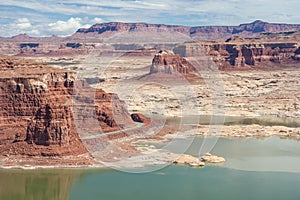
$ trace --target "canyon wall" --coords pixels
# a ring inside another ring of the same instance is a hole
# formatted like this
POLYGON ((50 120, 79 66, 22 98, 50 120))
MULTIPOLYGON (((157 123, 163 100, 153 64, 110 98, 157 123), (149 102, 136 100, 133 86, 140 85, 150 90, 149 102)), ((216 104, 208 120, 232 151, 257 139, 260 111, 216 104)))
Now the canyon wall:
POLYGON ((220 69, 227 69, 232 68, 239 69, 257 67, 259 66, 290 65, 298 64, 300 60, 300 50, 299 43, 295 42, 268 42, 260 41, 262 42, 248 41, 234 41, 230 40, 226 42, 191 42, 180 45, 174 48, 174 52, 184 57, 196 57, 200 60, 202 56, 204 61, 210 57, 218 65, 220 69))
POLYGON ((76 77, 75 72, 54 68, 46 65, 29 61, 4 56, 0 56, 0 100, 1 104, 0 111, 0 155, 29 155, 33 156, 40 155, 44 156, 71 155, 79 155, 87 152, 79 136, 77 124, 85 124, 85 128, 90 126, 89 125, 90 118, 96 119, 99 123, 98 130, 93 130, 95 134, 101 134, 108 131, 118 130, 119 126, 114 119, 114 115, 121 116, 124 124, 131 124, 133 123, 123 103, 115 95, 106 93, 102 90, 91 89, 85 81, 76 81, 76 77), (116 104, 111 104, 113 99, 116 104), (74 115, 74 109, 78 112, 74 115))

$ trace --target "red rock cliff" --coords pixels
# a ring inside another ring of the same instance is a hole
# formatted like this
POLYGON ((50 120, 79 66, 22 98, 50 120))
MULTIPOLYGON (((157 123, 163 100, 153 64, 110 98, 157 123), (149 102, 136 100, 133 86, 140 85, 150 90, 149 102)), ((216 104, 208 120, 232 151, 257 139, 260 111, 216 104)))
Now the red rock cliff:
MULTIPOLYGON (((113 97, 120 102, 114 95, 106 93, 102 90, 91 90, 84 81, 76 82, 74 72, 65 70, 57 69, 41 64, 23 60, 19 60, 8 57, 0 56, 0 100, 1 104, 0 111, 0 155, 43 155, 47 156, 58 155, 79 155, 87 152, 79 137, 74 119, 88 121, 92 116, 83 111, 74 118, 73 109, 76 107, 84 108, 78 104, 83 104, 89 101, 89 107, 93 108, 97 120, 102 129, 98 133, 119 129, 114 119, 113 111, 111 102, 113 97), (83 86, 79 93, 74 92, 75 83, 83 86), (93 92, 93 99, 89 99, 83 91, 93 92), (75 107, 71 102, 74 97, 77 99, 75 107)), ((116 106, 115 112, 123 118, 124 123, 133 123, 122 102, 116 106)))
POLYGON ((192 42, 177 46, 174 50, 175 53, 185 57, 196 57, 201 60, 201 56, 206 57, 211 57, 218 65, 220 69, 233 68, 237 68, 263 66, 284 65, 295 64, 300 63, 300 56, 299 45, 297 42, 265 41, 252 41, 240 39, 241 40, 229 40, 226 42, 192 42))

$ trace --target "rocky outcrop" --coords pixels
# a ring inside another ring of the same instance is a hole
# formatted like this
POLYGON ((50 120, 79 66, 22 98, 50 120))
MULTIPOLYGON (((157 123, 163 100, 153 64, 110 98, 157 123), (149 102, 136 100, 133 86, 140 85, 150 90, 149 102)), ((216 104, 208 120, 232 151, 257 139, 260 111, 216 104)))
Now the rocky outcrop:
POLYGON ((146 117, 142 114, 138 113, 134 113, 130 115, 132 116, 131 117, 133 121, 141 123, 144 123, 150 120, 150 119, 146 117))
POLYGON ((201 56, 203 57, 211 57, 218 65, 220 69, 227 69, 232 68, 239 69, 246 68, 244 69, 260 66, 265 66, 295 64, 299 63, 300 59, 299 43, 295 42, 263 42, 251 40, 246 40, 234 38, 235 39, 230 39, 225 42, 204 42, 194 43, 192 42, 177 46, 173 50, 175 53, 185 57, 196 57, 201 60, 201 56))
POLYGON ((202 156, 200 160, 206 163, 213 163, 215 164, 220 163, 224 163, 225 161, 226 160, 222 157, 216 156, 209 153, 207 153, 203 156, 202 156))
POLYGON ((115 95, 106 93, 102 90, 92 90, 85 81, 76 81, 75 76, 75 72, 53 68, 43 64, 1 56, 0 59, 0 100, 1 104, 0 115, 0 155, 41 155, 45 156, 68 155, 76 155, 86 153, 86 150, 79 137, 77 124, 80 124, 79 120, 85 122, 85 127, 89 127, 90 118, 95 118, 99 123, 99 127, 103 130, 98 130, 98 134, 108 131, 120 129, 113 116, 120 116, 125 124, 133 123, 123 103, 115 95), (76 116, 73 114, 76 110, 76 116))
POLYGON ((206 165, 204 164, 221 164, 225 162, 225 159, 222 157, 216 156, 209 153, 203 155, 200 159, 190 155, 184 154, 181 155, 172 163, 177 164, 181 164, 186 165, 192 167, 202 167, 206 165))
POLYGON ((180 155, 173 163, 175 164, 179 164, 186 165, 192 167, 201 167, 205 166, 205 163, 203 162, 199 159, 190 155, 184 154, 180 155))
POLYGON ((195 71, 195 68, 184 58, 171 52, 172 51, 161 50, 160 52, 155 55, 152 61, 152 64, 150 68, 150 74, 158 73, 162 73, 169 74, 179 73, 184 75, 195 71))

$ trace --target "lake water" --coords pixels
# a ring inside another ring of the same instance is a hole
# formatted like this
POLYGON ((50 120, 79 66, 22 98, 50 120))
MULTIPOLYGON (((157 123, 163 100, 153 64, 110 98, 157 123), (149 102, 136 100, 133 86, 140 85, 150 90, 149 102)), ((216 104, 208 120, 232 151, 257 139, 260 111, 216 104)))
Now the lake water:
MULTIPOLYGON (((289 140, 284 140, 277 138, 269 138, 264 140, 250 139, 219 139, 212 153, 222 156, 226 158, 226 164, 219 166, 207 166, 203 168, 192 168, 181 166, 170 166, 156 172, 141 174, 131 174, 112 170, 98 169, 83 170, 77 169, 28 170, 0 170, 0 199, 3 200, 28 200, 62 200, 66 199, 75 200, 81 200, 85 199, 90 200, 130 200, 141 199, 145 200, 162 199, 182 200, 219 199, 238 200, 243 199, 281 200, 300 199, 300 142, 289 140)), ((187 152, 191 154, 197 155, 198 148, 204 139, 198 138, 187 152)))
POLYGON ((179 123, 189 124, 189 122, 196 123, 202 125, 218 124, 225 125, 248 125, 257 124, 263 126, 277 126, 296 127, 300 127, 300 119, 298 118, 286 117, 279 117, 272 115, 267 115, 254 117, 240 116, 225 116, 219 115, 221 116, 215 115, 216 116, 208 115, 190 115, 183 117, 175 117, 177 116, 165 118, 164 116, 156 115, 153 116, 150 117, 152 117, 160 119, 164 119, 166 120, 166 124, 170 125, 175 124, 177 125, 179 123))

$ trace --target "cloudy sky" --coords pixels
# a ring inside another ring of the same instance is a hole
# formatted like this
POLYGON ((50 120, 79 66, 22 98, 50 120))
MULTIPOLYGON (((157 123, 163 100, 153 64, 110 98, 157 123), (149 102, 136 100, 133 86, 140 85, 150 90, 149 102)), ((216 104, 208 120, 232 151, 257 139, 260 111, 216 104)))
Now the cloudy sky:
POLYGON ((73 33, 80 27, 88 27, 96 23, 116 21, 127 22, 140 22, 189 25, 193 26, 202 25, 236 25, 251 22, 257 19, 270 22, 287 23, 300 23, 299 4, 299 0, 180 0, 82 0, 28 0, 24 1, 18 0, 4 0, 0 2, 0 11, 1 15, 0 20, 0 36, 6 37, 22 33, 26 33, 32 36, 63 35, 69 35, 73 33))

